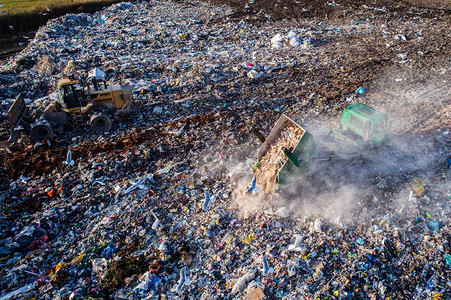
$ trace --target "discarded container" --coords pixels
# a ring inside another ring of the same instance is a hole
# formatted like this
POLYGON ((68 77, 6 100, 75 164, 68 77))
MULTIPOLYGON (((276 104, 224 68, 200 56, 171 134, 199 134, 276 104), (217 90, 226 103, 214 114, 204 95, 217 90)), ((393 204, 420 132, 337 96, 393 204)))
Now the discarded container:
POLYGON ((365 94, 366 91, 364 87, 358 87, 360 88, 356 89, 355 93, 361 95, 365 94))
POLYGON ((428 222, 428 228, 433 231, 440 229, 442 226, 441 222, 437 221, 432 221, 432 220, 428 222))

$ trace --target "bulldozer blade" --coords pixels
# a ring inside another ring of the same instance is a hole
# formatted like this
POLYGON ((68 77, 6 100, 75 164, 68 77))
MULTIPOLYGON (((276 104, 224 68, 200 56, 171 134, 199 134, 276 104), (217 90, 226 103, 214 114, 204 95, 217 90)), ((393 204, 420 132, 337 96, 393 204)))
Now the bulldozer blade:
POLYGON ((9 129, 10 133, 8 140, 4 140, 0 141, 0 148, 5 148, 10 143, 14 143, 17 139, 19 137, 20 131, 14 129, 20 124, 28 127, 28 123, 23 118, 26 113, 27 109, 25 102, 21 94, 19 94, 9 109, 6 115, 10 123, 9 129))
POLYGON ((26 105, 24 100, 21 94, 19 94, 9 109, 7 113, 7 117, 11 124, 12 129, 16 127, 20 122, 26 111, 26 105))

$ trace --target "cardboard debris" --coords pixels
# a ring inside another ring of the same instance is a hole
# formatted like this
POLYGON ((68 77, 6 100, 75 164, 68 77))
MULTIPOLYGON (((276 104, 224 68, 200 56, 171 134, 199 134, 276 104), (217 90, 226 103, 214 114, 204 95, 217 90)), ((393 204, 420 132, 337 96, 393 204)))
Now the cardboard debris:
POLYGON ((258 300, 265 299, 265 295, 261 289, 262 288, 258 288, 254 289, 247 294, 247 299, 250 300, 258 300))

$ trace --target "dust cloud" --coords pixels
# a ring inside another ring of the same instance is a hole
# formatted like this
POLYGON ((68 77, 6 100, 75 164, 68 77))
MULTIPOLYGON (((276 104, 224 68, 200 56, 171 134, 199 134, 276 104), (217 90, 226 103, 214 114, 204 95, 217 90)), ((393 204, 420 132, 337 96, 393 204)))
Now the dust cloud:
MULTIPOLYGON (((283 207, 288 209, 291 215, 297 217, 320 217, 334 224, 341 225, 370 221, 375 218, 382 218, 388 214, 418 214, 417 207, 421 204, 413 191, 415 183, 425 185, 429 184, 418 178, 435 178, 437 170, 443 170, 445 156, 450 156, 449 149, 451 133, 447 130, 438 129, 451 120, 451 91, 447 81, 442 78, 421 86, 408 82, 409 75, 397 73, 380 80, 381 90, 371 91, 362 99, 357 99, 382 112, 389 116, 388 138, 386 144, 377 149, 354 153, 355 157, 334 162, 316 163, 309 176, 297 175, 292 184, 283 188, 280 193, 269 195, 260 190, 245 193, 251 179, 251 163, 239 167, 243 175, 234 192, 234 198, 245 216, 251 213, 258 213, 264 207, 272 207, 274 211, 283 207)), ((328 151, 339 153, 353 153, 347 147, 343 147, 333 141, 333 137, 329 136, 328 124, 330 119, 305 128, 314 136, 318 149, 317 157, 328 151)), ((339 119, 339 115, 334 118, 339 119)))

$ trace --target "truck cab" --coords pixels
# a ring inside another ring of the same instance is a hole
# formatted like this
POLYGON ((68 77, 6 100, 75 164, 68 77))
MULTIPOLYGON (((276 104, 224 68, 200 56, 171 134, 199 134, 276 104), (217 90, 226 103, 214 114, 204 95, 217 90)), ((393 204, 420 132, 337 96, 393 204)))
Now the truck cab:
POLYGON ((340 124, 340 129, 332 129, 332 134, 337 137, 351 142, 360 146, 365 143, 368 143, 373 146, 378 147, 384 143, 387 135, 387 116, 365 105, 358 103, 345 107, 341 115, 340 124))

